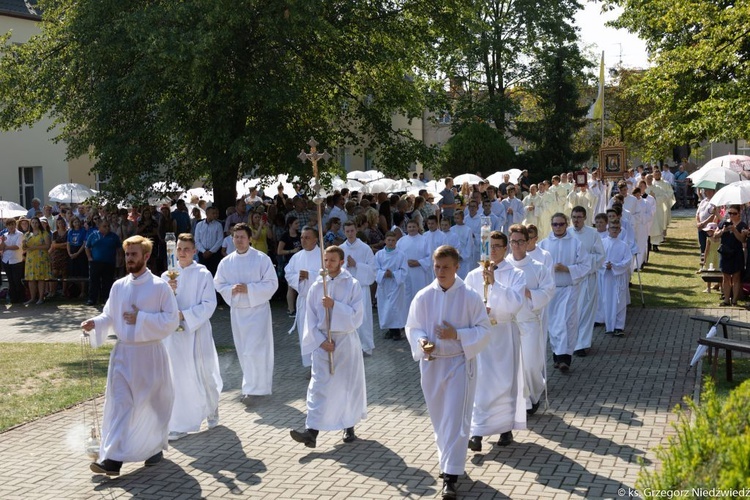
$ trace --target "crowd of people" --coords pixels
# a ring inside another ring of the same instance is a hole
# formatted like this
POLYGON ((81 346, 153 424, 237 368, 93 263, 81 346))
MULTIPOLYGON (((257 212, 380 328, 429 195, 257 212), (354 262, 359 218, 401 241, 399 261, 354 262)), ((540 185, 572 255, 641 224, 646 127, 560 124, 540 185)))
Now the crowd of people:
MULTIPOLYGON (((498 446, 511 445, 514 430, 526 428, 526 418, 536 413, 545 398, 547 343, 551 346, 555 370, 569 375, 575 356, 588 356, 597 323, 603 325, 605 334, 623 337, 631 274, 647 264, 649 251, 660 251, 675 202, 674 189, 657 168, 650 173, 639 169, 616 179, 602 179, 599 171, 554 176, 551 180, 532 185, 525 171, 516 183, 455 185, 450 177, 439 195, 423 190, 417 195, 351 193, 345 189, 328 196, 320 219, 315 205, 303 193, 288 197, 281 188, 273 199, 253 190, 224 213, 223 223, 217 206, 189 212, 185 203, 111 211, 95 207, 44 207, 45 215, 6 221, 7 232, 2 241, 3 263, 9 280, 16 280, 20 263, 33 302, 43 301, 52 269, 72 275, 78 258, 88 259, 88 303, 106 302, 101 314, 81 324, 98 346, 112 333, 124 347, 112 352, 99 460, 90 466, 93 472, 117 476, 123 462, 159 463, 168 441, 219 423, 218 395, 223 388, 209 322, 219 300, 230 307, 231 327, 243 375, 241 400, 245 405, 272 393, 274 362, 271 299, 276 294, 285 300, 299 337, 301 364, 311 367, 305 428, 291 431, 292 439, 314 448, 319 431, 342 431, 346 444, 357 439, 355 427, 367 414, 364 357, 374 355, 374 308, 383 338, 409 341, 414 360, 420 362, 422 386, 438 447, 444 498, 454 498, 468 450, 481 451, 483 438, 499 434, 498 446), (169 232, 177 233, 177 275, 166 273, 165 236, 169 232), (52 235, 41 219, 51 220, 56 230, 52 235), (159 410, 142 416, 143 405, 159 410), (154 380, 160 380, 160 391, 150 391, 154 380), (113 285, 111 278, 125 275, 113 285)), ((741 243, 748 234, 737 210, 727 210, 735 225, 725 221, 712 231, 716 209, 701 219, 702 201, 697 216, 699 230, 729 246, 729 236, 741 243)), ((10 301, 20 300, 14 287, 10 301)))

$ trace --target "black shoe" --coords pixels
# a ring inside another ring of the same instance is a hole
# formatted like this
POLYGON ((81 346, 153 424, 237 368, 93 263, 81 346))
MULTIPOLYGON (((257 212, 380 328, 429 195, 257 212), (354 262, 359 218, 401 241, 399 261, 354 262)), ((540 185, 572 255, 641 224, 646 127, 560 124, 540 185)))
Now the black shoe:
POLYGON ((393 331, 392 329, 388 329, 383 335, 383 339, 392 339, 393 337, 393 331))
POLYGON ((579 350, 575 350, 573 354, 576 356, 581 357, 585 357, 587 356, 587 352, 586 349, 577 349, 579 350))
POLYGON ((660 252, 659 247, 656 245, 652 245, 652 251, 658 253, 660 252))
POLYGON ((615 329, 614 334, 614 336, 619 337, 623 337, 624 335, 624 331, 621 329, 615 329))
POLYGON ((100 474, 105 474, 108 476, 119 476, 122 463, 123 462, 106 459, 101 462, 94 462, 90 464, 90 470, 95 473, 100 474))
POLYGON ((312 448, 316 448, 316 442, 317 432, 313 433, 311 429, 304 429, 306 430, 301 432, 296 430, 291 430, 290 433, 291 437, 296 441, 302 443, 307 447, 312 448))
POLYGON ((568 363, 562 362, 559 365, 559 370, 563 373, 568 373, 570 368, 570 366, 568 363))
POLYGON ((95 302, 91 300, 87 300, 86 303, 87 306, 94 306, 95 304, 95 302))
POLYGON ((357 438, 354 431, 354 427, 346 428, 343 432, 343 437, 342 439, 344 443, 349 443, 354 442, 357 438))
POLYGON ((450 499, 457 499, 456 482, 454 481, 450 481, 446 479, 444 481, 442 491, 441 490, 443 500, 450 499))
POLYGON ((475 452, 481 452, 482 450, 482 437, 480 436, 472 436, 468 442, 468 449, 469 449, 475 452))
POLYGON ((529 416, 534 414, 537 412, 540 405, 540 402, 535 402, 537 403, 533 403, 531 409, 527 410, 527 416, 529 416))
POLYGON ((599 323, 595 322, 594 325, 595 327, 600 326, 604 326, 604 323, 599 323))
POLYGON ((147 459, 144 463, 145 466, 148 467, 154 466, 161 462, 163 458, 163 451, 162 453, 161 451, 147 459))
POLYGON ((398 331, 393 335, 392 340, 397 341, 403 340, 403 338, 399 331, 398 331))
POLYGON ((500 446, 507 446, 513 443, 513 438, 512 431, 508 431, 501 434, 499 439, 497 443, 500 446))

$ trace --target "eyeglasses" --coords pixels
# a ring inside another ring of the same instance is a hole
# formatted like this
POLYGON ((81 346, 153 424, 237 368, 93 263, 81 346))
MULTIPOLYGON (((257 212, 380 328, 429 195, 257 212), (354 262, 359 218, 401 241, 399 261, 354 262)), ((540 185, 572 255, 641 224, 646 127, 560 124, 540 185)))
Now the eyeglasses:
POLYGON ((738 215, 739 213, 740 212, 732 211, 728 211, 730 212, 726 212, 730 215, 738 215))
POLYGON ((491 249, 495 250, 498 249, 504 249, 507 247, 504 245, 491 245, 490 248, 491 249))
POLYGON ((519 246, 527 243, 527 240, 519 239, 515 240, 511 239, 510 242, 511 245, 515 246, 519 246))
POLYGON ((552 225, 550 226, 555 227, 562 227, 567 225, 567 223, 559 223, 561 222, 554 223, 554 222, 550 224, 552 225))

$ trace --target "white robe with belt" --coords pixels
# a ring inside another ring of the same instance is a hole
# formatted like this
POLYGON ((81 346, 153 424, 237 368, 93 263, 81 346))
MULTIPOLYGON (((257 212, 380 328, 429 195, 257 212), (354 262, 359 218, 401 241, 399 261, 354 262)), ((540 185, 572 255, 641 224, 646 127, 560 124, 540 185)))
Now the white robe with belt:
POLYGON ((234 252, 223 259, 219 264, 214 280, 216 289, 231 308, 230 313, 233 337, 243 374, 242 395, 267 395, 272 393, 272 385, 274 362, 273 333, 270 300, 278 288, 278 278, 270 257, 251 247, 244 253, 234 252), (232 287, 236 284, 247 284, 247 293, 232 294, 232 287))
POLYGON ((408 273, 407 256, 397 248, 389 252, 385 248, 378 251, 375 255, 376 280, 378 285, 376 295, 377 295, 379 324, 381 329, 400 329, 405 326, 408 313, 409 304, 406 298, 405 290, 408 273), (392 277, 384 276, 387 270, 391 271, 392 277))
POLYGON ((631 254, 627 244, 618 239, 607 237, 603 241, 606 254, 604 263, 598 270, 598 276, 601 293, 599 307, 602 312, 606 332, 612 332, 616 329, 624 329, 626 316, 628 288, 628 273, 631 260, 631 254), (605 262, 612 262, 612 269, 606 269, 605 262))
POLYGON ((372 354, 374 348, 373 325, 373 314, 372 301, 370 287, 375 281, 375 268, 374 255, 370 246, 357 238, 353 244, 346 240, 340 247, 345 252, 344 267, 359 283, 361 287, 363 301, 364 315, 362 323, 357 329, 363 351, 368 354, 372 354), (347 261, 350 256, 356 261, 356 267, 349 267, 347 261))
POLYGON ((328 431, 345 429, 354 426, 367 416, 366 386, 362 348, 356 330, 362 323, 364 313, 363 308, 361 286, 345 269, 334 279, 326 278, 327 295, 335 301, 330 314, 330 328, 332 340, 335 344, 333 356, 334 374, 330 373, 328 353, 319 346, 327 339, 328 328, 325 310, 322 306, 323 292, 322 276, 318 278, 308 292, 302 348, 302 354, 312 354, 311 380, 308 387, 306 428, 328 431))
POLYGON ((527 298, 524 291, 523 300, 523 305, 516 314, 516 321, 520 331, 522 364, 524 372, 524 396, 526 400, 526 408, 530 409, 532 405, 539 402, 543 394, 546 384, 546 351, 547 333, 543 322, 548 303, 553 299, 556 290, 553 275, 549 268, 527 255, 524 259, 516 261, 511 254, 505 260, 524 273, 525 289, 529 290, 531 297, 527 298))
POLYGON ((578 306, 579 316, 579 322, 576 349, 587 349, 591 347, 596 309, 598 305, 598 294, 597 271, 604 260, 604 247, 596 229, 584 225, 579 232, 572 225, 567 231, 581 243, 581 250, 584 258, 588 260, 588 271, 581 281, 580 285, 578 306))
MULTIPOLYGON (((184 330, 176 332, 163 340, 169 356, 175 397, 169 428, 170 432, 194 432, 199 430, 203 420, 216 414, 223 383, 220 372, 218 357, 214 342, 210 320, 217 304, 212 275, 205 266, 194 262, 186 268, 178 267, 176 299, 184 318, 181 324, 184 330)), ((161 276, 165 281, 170 280, 166 272, 161 276)))
MULTIPOLYGON (((319 275, 321 267, 321 255, 319 247, 316 245, 314 249, 309 251, 304 249, 294 254, 284 269, 285 273, 285 278, 289 286, 298 292, 296 303, 296 314, 293 329, 296 327, 298 334, 301 347, 304 326, 306 307, 306 299, 309 289, 319 275), (305 269, 308 273, 308 278, 305 280, 299 280, 299 272, 305 269)), ((302 363, 304 367, 309 367, 312 363, 311 355, 302 355, 302 363)))
POLYGON ((458 251, 460 258, 460 266, 457 273, 458 276, 463 279, 467 276, 469 271, 475 267, 478 267, 476 263, 472 265, 475 245, 474 234, 471 228, 465 224, 461 225, 457 224, 451 227, 450 231, 455 237, 453 238, 455 243, 454 247, 458 251))
POLYGON ((539 243, 539 247, 551 254, 553 266, 559 263, 568 267, 570 272, 555 271, 554 276, 556 287, 556 294, 549 306, 549 320, 548 329, 550 342, 554 355, 571 355, 575 349, 578 335, 579 315, 578 304, 580 284, 589 271, 591 261, 583 255, 580 242, 566 231, 565 236, 558 238, 552 233, 545 239, 539 243))
POLYGON ((147 271, 135 280, 131 274, 115 282, 102 312, 93 319, 95 327, 91 334, 91 347, 99 347, 111 333, 117 335, 118 340, 110 355, 103 413, 99 462, 108 459, 124 462, 142 461, 167 448, 167 440, 174 397, 168 354, 161 340, 172 334, 179 325, 178 307, 172 290, 164 281, 147 271), (122 316, 126 312, 132 312, 136 307, 138 311, 135 324, 127 324, 122 316))
MULTIPOLYGON (((489 316, 497 321, 495 325, 490 325, 488 346, 477 354, 477 385, 472 415, 471 436, 487 436, 526 428, 526 403, 524 397, 523 371, 521 357, 520 333, 514 321, 514 317, 522 306, 522 299, 525 287, 524 274, 505 261, 501 261, 494 271, 495 283, 489 286, 487 305, 490 309, 489 316)), ((466 281, 466 286, 483 296, 484 291, 483 267, 470 271, 466 281)))
POLYGON ((429 278, 432 274, 431 266, 425 268, 426 257, 430 256, 426 241, 422 235, 411 236, 407 234, 402 237, 398 240, 396 248, 403 252, 407 256, 407 260, 415 260, 419 262, 419 265, 414 267, 408 266, 408 275, 406 283, 406 302, 410 304, 417 292, 426 286, 429 282, 429 278))
POLYGON ((447 474, 460 475, 464 472, 477 377, 476 356, 489 342, 489 319, 481 297, 475 292, 466 287, 461 278, 456 278, 455 284, 444 292, 436 280, 419 292, 411 304, 406 326, 406 331, 414 360, 420 361, 421 385, 434 431, 438 454, 440 470, 447 474), (434 329, 445 321, 449 323, 457 330, 458 340, 442 340, 437 338, 434 329), (426 361, 418 341, 422 337, 436 343, 432 361, 426 361))

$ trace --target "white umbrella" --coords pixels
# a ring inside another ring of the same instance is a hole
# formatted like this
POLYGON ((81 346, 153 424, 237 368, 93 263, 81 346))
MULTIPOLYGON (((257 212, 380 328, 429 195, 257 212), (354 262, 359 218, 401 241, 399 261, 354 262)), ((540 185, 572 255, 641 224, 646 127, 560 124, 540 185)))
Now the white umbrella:
MULTIPOLYGON (((688 369, 693 366, 705 355, 708 350, 708 346, 703 345, 699 345, 691 361, 688 369)), ((706 336, 706 338, 711 338, 716 336, 717 330, 717 325, 713 325, 709 331, 706 336)), ((721 319, 718 321, 721 322, 721 319)))
POLYGON ((431 180, 426 183, 426 188, 430 191, 437 193, 442 192, 445 188, 445 182, 444 178, 439 180, 431 180))
POLYGON ((182 199, 189 204, 189 203, 193 197, 197 197, 199 201, 204 200, 208 202, 214 202, 214 196, 212 190, 207 190, 204 188, 199 187, 197 188, 193 188, 186 191, 179 197, 182 199))
MULTIPOLYGON (((428 196, 433 196, 434 198, 433 203, 437 204, 442 198, 442 195, 441 195, 437 192, 428 189, 428 196)), ((407 191, 407 195, 414 196, 416 196, 415 197, 419 195, 419 191, 426 188, 412 188, 407 191)))
POLYGON ((466 182, 467 182, 471 185, 476 184, 484 180, 480 177, 474 174, 461 174, 453 179, 455 185, 460 186, 466 182))
POLYGON ((728 185, 718 190, 711 200, 711 203, 715 206, 720 206, 737 204, 740 205, 750 202, 750 180, 743 180, 728 185))
POLYGON ((750 174, 750 156, 738 155, 725 155, 720 157, 714 158, 708 161, 702 168, 711 167, 716 167, 716 166, 728 168, 739 173, 749 172, 743 176, 747 179, 750 174))
POLYGON ((739 173, 726 167, 705 165, 687 177, 692 180, 693 184, 697 184, 703 181, 708 181, 727 185, 742 179, 739 173))
POLYGON ((363 192, 371 194, 379 193, 383 192, 388 193, 393 191, 393 187, 397 181, 390 179, 380 179, 375 181, 369 182, 363 187, 363 192))
POLYGON ((488 176, 486 180, 493 186, 497 186, 503 182, 505 173, 509 175, 509 182, 516 184, 521 175, 522 171, 519 169, 514 168, 506 171, 500 171, 488 176))
POLYGON ((96 195, 99 192, 82 184, 74 183, 64 183, 56 186, 47 194, 50 201, 62 203, 81 203, 91 197, 96 195))
MULTIPOLYGON (((365 185, 363 183, 355 179, 342 180, 339 176, 334 176, 332 180, 332 188, 335 190, 340 190, 346 188, 352 191, 361 191, 365 185)), ((311 188, 314 183, 314 179, 312 178, 310 182, 311 188)))
POLYGON ((14 217, 25 216, 28 212, 28 210, 19 204, 11 201, 0 200, 0 218, 14 217))
POLYGON ((361 182, 368 182, 384 178, 386 176, 381 172, 374 170, 363 171, 355 170, 347 173, 347 179, 352 179, 357 180, 361 182))

